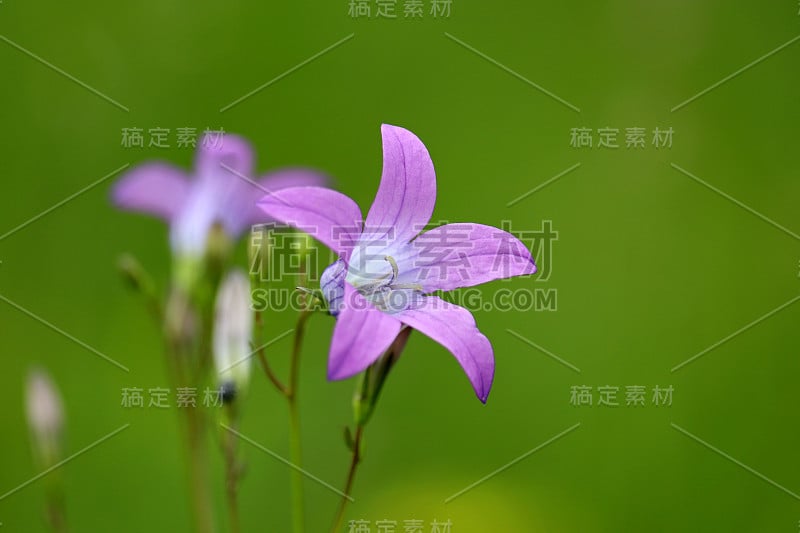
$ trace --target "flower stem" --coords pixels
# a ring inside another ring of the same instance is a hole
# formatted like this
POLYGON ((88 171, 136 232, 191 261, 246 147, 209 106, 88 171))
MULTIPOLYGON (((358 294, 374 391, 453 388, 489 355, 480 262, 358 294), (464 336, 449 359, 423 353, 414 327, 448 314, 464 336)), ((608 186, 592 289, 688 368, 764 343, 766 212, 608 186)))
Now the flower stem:
POLYGON ((54 476, 46 489, 46 514, 49 525, 54 533, 65 533, 68 531, 66 519, 65 502, 65 496, 60 476, 54 476))
POLYGON ((362 444, 364 428, 372 416, 381 392, 390 372, 404 349, 412 329, 404 327, 399 333, 388 350, 361 375, 361 381, 357 388, 353 401, 355 424, 355 435, 351 437, 350 431, 346 427, 346 440, 352 454, 342 499, 331 531, 335 533, 342 527, 345 516, 345 512, 352 490, 357 469, 362 459, 362 444))
POLYGON ((190 481, 196 529, 200 533, 213 533, 212 501, 209 486, 209 476, 204 435, 204 425, 202 419, 195 409, 186 409, 188 426, 188 444, 190 476, 190 481))
POLYGON ((334 522, 331 532, 335 533, 340 530, 343 524, 345 516, 345 512, 352 490, 358 466, 361 460, 361 444, 363 436, 364 426, 357 426, 352 445, 352 453, 351 460, 343 493, 345 493, 341 500, 334 522))
POLYGON ((301 467, 302 461, 302 450, 300 440, 300 433, 299 420, 296 403, 290 400, 289 409, 290 433, 290 459, 292 463, 296 468, 292 469, 292 517, 293 531, 296 533, 302 533, 305 527, 304 520, 304 503, 303 480, 302 474, 297 468, 301 467))
MULTIPOLYGON (((225 462, 226 488, 226 497, 228 510, 230 533, 239 533, 240 529, 240 525, 238 509, 238 486, 240 475, 240 468, 237 459, 237 453, 236 438, 233 432, 226 431, 223 436, 224 442, 223 447, 225 462)), ((234 429, 237 429, 236 418, 236 414, 231 411, 235 408, 231 407, 229 415, 230 422, 234 429)))
MULTIPOLYGON (((197 408, 180 409, 185 417, 185 441, 190 495, 195 527, 199 533, 213 533, 214 524, 205 435, 206 425, 203 415, 197 408)), ((201 367, 193 370, 192 349, 195 333, 190 326, 194 312, 186 296, 174 288, 170 295, 165 322, 166 348, 171 380, 174 386, 198 386, 201 367)), ((202 347, 207 347, 208 343, 201 340, 202 347)))
POLYGON ((265 347, 263 343, 262 333, 263 331, 263 320, 261 311, 257 310, 255 312, 255 329, 257 337, 256 347, 258 357, 265 374, 279 392, 284 396, 288 396, 288 389, 280 380, 271 368, 265 353, 265 347))
POLYGON ((302 452, 300 424, 297 397, 299 378, 299 366, 305 325, 311 313, 305 307, 300 313, 296 326, 290 368, 289 386, 286 390, 289 412, 290 448, 290 460, 296 468, 292 468, 292 516, 293 532, 301 533, 305 530, 304 515, 304 506, 303 475, 299 469, 302 465, 302 452))

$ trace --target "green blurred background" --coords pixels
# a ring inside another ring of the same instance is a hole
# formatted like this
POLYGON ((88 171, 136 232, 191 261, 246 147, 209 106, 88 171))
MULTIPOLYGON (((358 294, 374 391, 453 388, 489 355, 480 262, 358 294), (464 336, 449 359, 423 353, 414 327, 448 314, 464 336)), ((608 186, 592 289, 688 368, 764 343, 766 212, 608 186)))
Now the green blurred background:
MULTIPOLYGON (((451 16, 433 19, 425 0, 423 20, 405 20, 400 0, 397 20, 348 17, 348 2, 26 2, 0 2, 0 34, 130 108, 125 112, 2 41, 0 235, 123 165, 159 158, 190 166, 192 150, 174 148, 177 127, 218 128, 248 136, 258 152, 258 170, 299 163, 327 170, 366 211, 377 187, 381 162, 379 126, 383 121, 411 129, 426 143, 436 164, 439 195, 434 220, 471 221, 535 231, 548 219, 559 234, 549 281, 518 280, 484 286, 486 296, 504 287, 557 289, 557 311, 476 312, 477 323, 495 345, 497 376, 487 406, 479 404, 452 356, 428 338, 413 336, 368 429, 366 455, 347 517, 372 521, 414 519, 452 521, 452 531, 797 531, 800 514, 799 500, 672 427, 684 429, 794 493, 800 492, 797 392, 800 305, 792 305, 673 373, 669 370, 797 296, 800 283, 800 241, 669 166, 674 163, 794 232, 800 232, 797 144, 799 43, 794 43, 673 113, 672 108, 799 34, 797 0, 762 3, 725 1, 524 3, 453 0, 451 16), (570 406, 570 388, 577 385, 619 386, 622 407, 570 406), (571 128, 620 128, 619 149, 570 148, 571 128), (121 128, 170 128, 171 149, 121 147, 121 128), (221 114, 221 108, 352 33, 355 37, 221 114), (445 499, 578 423, 578 428, 445 505, 445 499), (581 109, 578 113, 447 37, 446 32, 581 109), (672 407, 653 407, 649 391, 655 385, 675 387, 672 407), (647 386, 647 406, 624 407, 624 386, 647 386), (647 128, 645 149, 624 149, 624 128, 647 128), (649 133, 656 127, 675 129, 672 149, 654 149, 649 133), (509 328, 581 369, 580 375, 506 332, 509 328), (579 162, 580 167, 514 205, 507 203, 579 162)), ((68 421, 67 454, 77 451, 126 423, 130 428, 63 467, 72 531, 188 531, 190 526, 177 411, 121 408, 121 388, 168 386, 158 333, 138 298, 122 284, 114 264, 121 253, 132 252, 164 284, 170 270, 166 231, 159 221, 116 211, 108 203, 109 180, 0 241, 0 294, 130 368, 127 374, 1 301, 0 494, 36 475, 23 410, 23 380, 33 363, 48 368, 64 394, 68 421)), ((350 419, 351 382, 326 383, 324 369, 332 319, 313 317, 303 359, 301 403, 306 469, 335 486, 343 484, 348 456, 340 434, 350 419)), ((243 442, 248 471, 241 489, 244 531, 289 531, 288 467, 243 442)), ((255 373, 241 432, 284 457, 288 455, 285 402, 255 373)), ((0 500, 2 531, 44 531, 42 481, 0 500)), ((308 480, 308 531, 326 531, 338 502, 337 495, 308 480)), ((294 316, 268 316, 268 337, 290 328, 294 316)), ((289 339, 270 348, 279 371, 284 372, 289 339)), ((215 461, 219 527, 225 526, 221 473, 215 461)))

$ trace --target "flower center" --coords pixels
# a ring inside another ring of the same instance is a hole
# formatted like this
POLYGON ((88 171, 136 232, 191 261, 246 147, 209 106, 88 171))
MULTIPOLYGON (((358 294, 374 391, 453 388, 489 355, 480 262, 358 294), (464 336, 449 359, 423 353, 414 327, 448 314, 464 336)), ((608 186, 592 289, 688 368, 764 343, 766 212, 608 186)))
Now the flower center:
POLYGON ((379 276, 361 275, 348 275, 348 279, 358 292, 377 308, 386 312, 397 312, 409 308, 422 293, 423 288, 420 284, 406 283, 396 283, 400 273, 396 259, 388 255, 383 258, 392 270, 379 276))

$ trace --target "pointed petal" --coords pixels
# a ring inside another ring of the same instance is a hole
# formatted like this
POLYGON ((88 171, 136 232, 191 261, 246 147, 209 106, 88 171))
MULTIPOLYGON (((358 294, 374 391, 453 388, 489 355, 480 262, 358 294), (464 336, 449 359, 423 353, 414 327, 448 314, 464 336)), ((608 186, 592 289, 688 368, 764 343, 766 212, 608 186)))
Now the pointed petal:
POLYGON ((266 215, 279 222, 293 226, 309 234, 344 257, 352 250, 355 241, 360 233, 362 216, 359 208, 352 199, 336 191, 320 187, 294 187, 281 190, 263 197, 257 205, 266 215))
POLYGON ((472 314, 464 308, 448 303, 437 297, 425 297, 419 305, 393 315, 405 324, 419 331, 447 348, 456 358, 468 377, 479 399, 485 404, 492 385, 495 365, 492 346, 489 341, 477 328, 472 314))
POLYGON ((257 180, 250 188, 247 199, 243 208, 247 210, 248 214, 246 218, 248 226, 265 223, 272 220, 255 204, 265 195, 283 189, 294 187, 325 187, 331 180, 327 175, 309 169, 297 168, 286 168, 269 173, 257 180))
POLYGON ((190 185, 185 173, 176 167, 162 163, 146 163, 136 167, 122 176, 115 184, 112 190, 112 199, 114 204, 123 209, 147 213, 169 221, 179 212, 187 197, 190 185))
POLYGON ((434 209, 436 193, 436 178, 433 164, 425 145, 410 131, 395 126, 383 125, 381 129, 383 141, 383 171, 380 186, 365 223, 365 231, 378 239, 389 232, 393 242, 404 243, 410 241, 429 221, 434 209))
POLYGON ((391 346, 401 329, 401 322, 393 317, 376 309, 349 284, 345 284, 344 296, 332 338, 328 364, 328 379, 333 380, 345 379, 363 371, 374 362, 391 346))
POLYGON ((533 258, 526 245, 510 233, 491 226, 469 223, 457 223, 444 225, 421 234, 410 244, 411 251, 405 257, 395 258, 400 265, 401 274, 396 282, 422 285, 424 293, 439 290, 447 291, 463 287, 469 287, 495 280, 517 276, 534 274, 536 270, 533 258))

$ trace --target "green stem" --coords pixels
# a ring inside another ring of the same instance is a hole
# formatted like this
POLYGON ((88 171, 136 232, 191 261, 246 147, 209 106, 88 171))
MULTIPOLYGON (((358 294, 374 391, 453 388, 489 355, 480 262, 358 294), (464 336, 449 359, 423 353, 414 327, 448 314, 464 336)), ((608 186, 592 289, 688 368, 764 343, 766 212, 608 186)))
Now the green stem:
POLYGON ((196 409, 186 409, 188 426, 188 444, 191 493, 196 526, 198 533, 212 533, 214 529, 213 525, 212 500, 210 491, 208 465, 204 435, 204 424, 196 409))
POLYGON ((49 482, 46 491, 46 513, 48 522, 51 528, 54 533, 65 533, 68 531, 66 519, 65 497, 60 475, 55 474, 49 482))
POLYGON ((361 460, 361 449, 363 436, 364 426, 359 425, 356 429, 355 435, 353 439, 352 452, 351 460, 343 493, 345 493, 341 500, 334 522, 331 532, 336 533, 341 529, 344 521, 346 508, 349 501, 353 486, 358 466, 361 460))
MULTIPOLYGON (((229 524, 231 533, 238 533, 240 530, 240 525, 238 509, 238 487, 240 468, 237 459, 237 454, 236 437, 231 431, 226 431, 223 436, 224 442, 223 446, 224 450, 226 479, 226 496, 228 507, 229 524)), ((230 424, 235 430, 238 426, 236 422, 237 417, 232 407, 229 414, 230 424)))
POLYGON ((291 482, 292 490, 292 517, 293 531, 296 533, 303 533, 305 528, 304 519, 304 503, 303 480, 302 473, 298 470, 301 466, 302 462, 302 451, 300 439, 300 429, 298 412, 296 402, 290 401, 289 406, 290 438, 290 459, 294 467, 291 474, 292 478, 291 482))
POLYGON ((255 343, 259 360, 266 376, 283 396, 287 396, 288 392, 287 388, 276 375, 272 369, 266 357, 262 334, 263 330, 263 320, 261 312, 257 310, 255 312, 255 329, 257 338, 255 343))
POLYGON ((299 470, 302 466, 302 455, 301 432, 297 399, 297 394, 299 379, 299 365, 305 326, 311 312, 304 308, 300 313, 295 331, 293 348, 290 366, 289 384, 286 390, 289 411, 290 449, 290 459, 295 468, 292 469, 291 477, 292 493, 292 516, 293 532, 298 533, 303 533, 305 529, 304 508, 303 473, 299 470))
POLYGON ((374 412, 378 399, 389 374, 404 349, 412 329, 404 327, 400 332, 386 353, 382 356, 363 373, 353 401, 356 428, 355 435, 351 438, 348 429, 346 438, 352 454, 342 498, 331 531, 335 533, 342 527, 348 502, 349 502, 358 466, 362 459, 362 444, 364 429, 369 420, 374 412))
MULTIPOLYGON (((185 440, 191 507, 196 530, 200 533, 213 533, 214 524, 205 435, 206 425, 200 410, 193 408, 182 409, 185 416, 186 431, 185 440)), ((190 356, 192 354, 193 336, 188 326, 192 312, 188 299, 178 289, 173 289, 170 298, 166 317, 165 328, 170 375, 174 387, 183 386, 197 386, 200 382, 198 369, 193 372, 190 356)), ((208 344, 201 340, 203 347, 208 344)))

